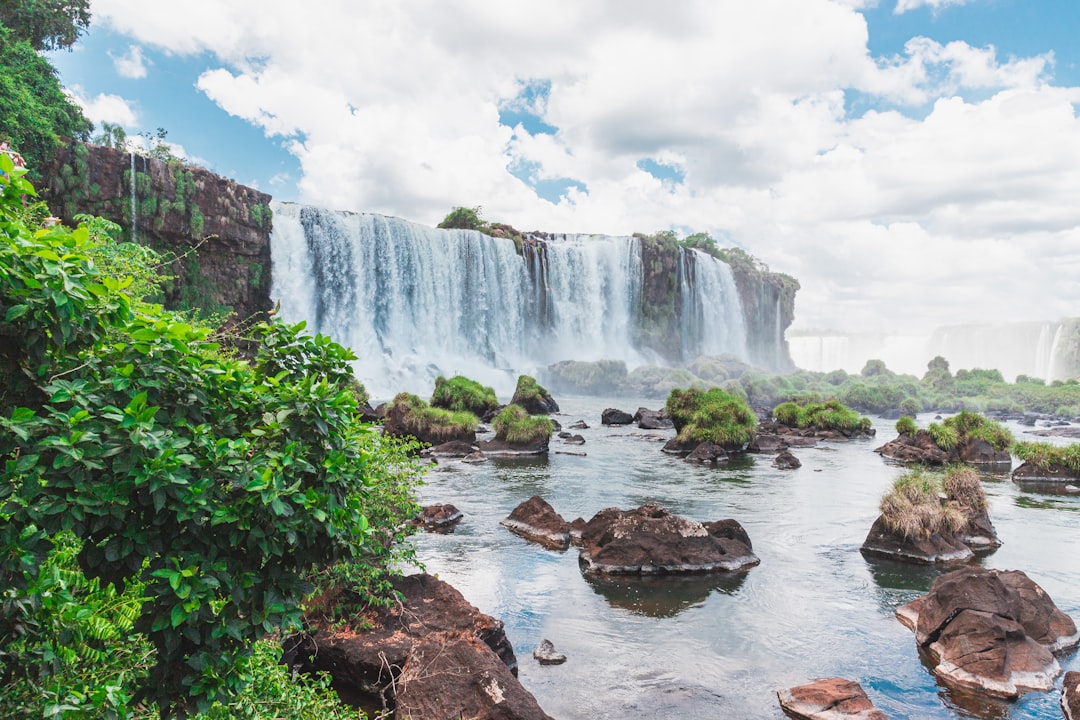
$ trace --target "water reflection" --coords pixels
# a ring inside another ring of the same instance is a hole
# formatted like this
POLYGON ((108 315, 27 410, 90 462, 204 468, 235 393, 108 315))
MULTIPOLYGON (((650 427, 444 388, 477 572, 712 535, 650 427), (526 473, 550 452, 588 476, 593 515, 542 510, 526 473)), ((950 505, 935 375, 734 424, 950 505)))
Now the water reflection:
MULTIPOLYGON (((1017 482, 1018 487, 1025 493, 1037 493, 1043 495, 1056 496, 1070 498, 1080 498, 1080 490, 1071 485, 1063 485, 1059 483, 1017 482)), ((1019 506, 1031 508, 1041 508, 1041 507, 1076 511, 1080 510, 1080 505, 1075 502, 1049 501, 1042 501, 1025 495, 1017 496, 1016 502, 1019 506)))
POLYGON ((743 584, 747 573, 729 573, 694 575, 631 576, 623 575, 605 575, 582 572, 593 591, 600 595, 613 607, 625 609, 635 614, 656 618, 674 617, 688 608, 700 606, 714 590, 733 596, 743 584))

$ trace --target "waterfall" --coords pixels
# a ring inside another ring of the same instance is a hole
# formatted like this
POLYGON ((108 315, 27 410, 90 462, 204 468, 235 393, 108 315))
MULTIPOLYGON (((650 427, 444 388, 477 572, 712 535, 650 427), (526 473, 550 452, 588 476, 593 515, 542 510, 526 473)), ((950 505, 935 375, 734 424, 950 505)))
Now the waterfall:
MULTIPOLYGON (((404 389, 426 396, 437 375, 463 374, 493 386, 501 397, 510 395, 519 373, 533 374, 560 360, 622 360, 630 367, 659 362, 656 354, 638 345, 644 274, 640 240, 634 237, 591 235, 547 235, 527 240, 520 252, 510 238, 494 238, 471 230, 440 230, 377 214, 336 212, 288 203, 274 203, 274 225, 271 237, 272 296, 281 301, 281 317, 290 322, 306 320, 310 331, 329 335, 358 354, 357 374, 374 396, 384 398, 404 389)), ((681 275, 685 275, 675 311, 683 331, 673 347, 683 347, 683 358, 730 353, 746 359, 747 333, 732 272, 726 264, 697 251, 683 251, 681 275)))
POLYGON ((135 152, 133 148, 130 151, 130 192, 131 214, 131 236, 130 241, 133 243, 137 242, 137 217, 136 180, 135 152))

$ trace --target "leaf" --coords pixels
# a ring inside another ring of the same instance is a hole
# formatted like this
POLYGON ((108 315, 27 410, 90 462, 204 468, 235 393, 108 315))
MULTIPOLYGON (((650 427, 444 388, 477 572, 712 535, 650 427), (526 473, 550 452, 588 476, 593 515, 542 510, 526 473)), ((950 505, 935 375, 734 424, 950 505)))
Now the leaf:
POLYGON ((25 315, 29 310, 31 306, 24 304, 18 304, 20 305, 15 305, 8 309, 6 316, 6 321, 11 322, 25 315))

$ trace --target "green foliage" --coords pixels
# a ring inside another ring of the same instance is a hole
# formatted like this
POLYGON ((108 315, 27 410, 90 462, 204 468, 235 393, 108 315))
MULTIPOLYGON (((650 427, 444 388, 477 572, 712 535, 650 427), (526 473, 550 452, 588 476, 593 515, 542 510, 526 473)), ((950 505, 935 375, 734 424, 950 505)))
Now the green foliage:
POLYGON ((495 430, 497 439, 516 444, 531 444, 550 438, 553 431, 553 424, 549 418, 542 416, 530 416, 524 408, 511 404, 494 417, 492 424, 495 430))
POLYGON ((523 405, 547 400, 551 398, 550 393, 536 381, 536 379, 527 375, 521 375, 518 379, 512 399, 511 404, 523 405))
MULTIPOLYGON (((34 232, 20 220, 21 194, 33 192, 7 162, 0 186, 0 496, 0 587, 6 588, 0 621, 0 651, 8 653, 17 633, 27 643, 49 647, 48 627, 27 621, 42 605, 42 569, 68 536, 78 541, 77 564, 98 589, 140 586, 138 616, 132 628, 154 648, 140 696, 157 702, 163 715, 182 715, 234 697, 249 680, 251 643, 270 632, 296 629, 312 570, 339 561, 381 566, 392 562, 415 507, 409 500, 415 469, 393 467, 400 454, 361 420, 350 382, 352 353, 326 338, 302 335, 303 326, 263 325, 255 335, 259 344, 254 365, 228 357, 209 338, 209 331, 152 306, 136 307, 124 291, 132 281, 102 275, 93 260, 97 242, 86 223, 73 231, 58 225, 34 232)), ((11 675, 10 655, 4 654, 4 678, 11 675)))
POLYGON ((900 410, 902 414, 911 417, 915 417, 922 409, 922 404, 916 396, 908 396, 903 399, 900 404, 900 410))
POLYGON ((29 42, 3 26, 8 24, 3 17, 26 6, 39 4, 23 0, 17 3, 6 0, 0 3, 0 84, 0 140, 9 140, 12 149, 21 153, 28 167, 36 169, 47 165, 69 138, 86 138, 92 125, 64 92, 55 71, 46 58, 38 54, 29 42))
POLYGON ((479 424, 478 418, 472 413, 465 411, 454 411, 432 407, 415 395, 403 392, 396 395, 387 411, 388 416, 391 412, 400 412, 403 416, 406 435, 449 440, 460 435, 475 431, 479 424))
POLYGON ((1002 451, 1006 450, 1013 444, 1013 437, 1010 431, 1000 423, 973 412, 963 411, 958 414, 945 420, 943 426, 955 429, 959 443, 963 443, 969 438, 981 439, 990 444, 995 450, 1002 451))
POLYGON ((860 373, 863 377, 872 377, 890 373, 884 362, 882 360, 872 359, 867 361, 860 373))
POLYGON ((1 0, 0 5, 0 24, 12 30, 13 40, 25 41, 36 51, 48 51, 69 48, 89 26, 90 20, 89 0, 1 0))
POLYGON ((696 249, 700 250, 714 257, 720 258, 720 250, 715 241, 708 232, 700 232, 689 235, 679 242, 682 247, 696 249))
POLYGON ((897 420, 895 427, 898 434, 903 435, 914 435, 917 431, 917 426, 914 420, 908 416, 902 416, 897 420))
POLYGON ((884 523, 890 530, 908 538, 927 537, 943 531, 957 532, 967 527, 969 520, 963 509, 979 510, 985 507, 985 497, 975 475, 975 486, 971 486, 969 475, 961 475, 947 481, 945 475, 921 470, 914 470, 903 475, 896 480, 892 489, 881 499, 880 508, 884 523), (951 502, 941 502, 940 494, 946 494, 951 502), (960 492, 959 496, 950 494, 950 490, 960 492))
POLYGON ((189 228, 192 236, 197 240, 202 238, 204 227, 204 217, 197 206, 193 205, 190 208, 189 228))
POLYGON ((960 441, 959 434, 954 426, 946 425, 934 422, 929 425, 927 430, 932 440, 938 447, 947 452, 958 446, 960 441))
POLYGON ((465 411, 480 417, 500 406, 493 389, 463 376, 456 376, 448 380, 440 375, 436 380, 433 394, 430 403, 433 407, 456 411, 465 411))
POLYGON ((718 387, 705 391, 691 389, 685 390, 673 389, 665 402, 665 410, 677 429, 679 442, 684 445, 709 441, 728 449, 740 450, 752 441, 756 434, 758 418, 744 401, 727 393, 718 387))
POLYGON ((481 207, 477 206, 472 208, 459 206, 452 209, 436 227, 446 229, 466 229, 475 230, 483 232, 487 229, 488 225, 481 217, 481 207))
POLYGON ((868 432, 873 424, 868 417, 860 417, 858 413, 835 400, 824 402, 811 402, 801 405, 791 402, 780 404, 774 411, 774 416, 778 422, 790 427, 801 428, 813 428, 821 430, 834 430, 845 433, 868 432))
POLYGON ((1021 460, 1032 465, 1041 471, 1046 471, 1056 468, 1061 468, 1080 473, 1080 443, 1074 443, 1060 447, 1044 442, 1018 441, 1012 445, 1010 452, 1021 460))
POLYGON ((251 217, 256 226, 262 229, 269 229, 272 224, 272 210, 268 205, 260 204, 255 204, 250 209, 251 217))

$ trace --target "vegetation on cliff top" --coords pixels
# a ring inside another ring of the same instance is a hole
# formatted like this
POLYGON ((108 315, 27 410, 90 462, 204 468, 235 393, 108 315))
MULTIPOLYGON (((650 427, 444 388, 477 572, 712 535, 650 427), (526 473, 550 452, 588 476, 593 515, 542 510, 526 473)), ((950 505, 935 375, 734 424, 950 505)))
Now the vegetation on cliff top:
POLYGON ((755 438, 757 427, 757 417, 744 401, 717 388, 706 391, 691 389, 673 389, 665 402, 665 413, 671 418, 678 433, 677 438, 679 443, 685 446, 709 441, 730 450, 741 450, 755 438))
POLYGON ((254 332, 257 354, 251 363, 229 356, 211 338, 211 330, 131 296, 135 286, 126 275, 104 275, 97 262, 114 240, 87 223, 77 228, 28 226, 21 197, 35 192, 6 156, 0 156, 0 402, 0 584, 6 591, 0 610, 0 681, 7 711, 39 717, 63 707, 69 716, 122 716, 138 699, 167 716, 188 714, 233 701, 254 676, 266 681, 273 669, 252 660, 252 644, 272 632, 297 630, 312 579, 336 576, 329 568, 342 562, 337 576, 365 581, 364 594, 385 586, 386 571, 406 551, 396 541, 409 531, 404 519, 417 512, 411 492, 419 473, 401 447, 362 423, 352 387, 351 352, 325 339, 303 335, 302 326, 263 325, 254 332))

